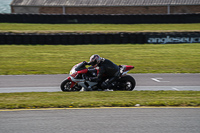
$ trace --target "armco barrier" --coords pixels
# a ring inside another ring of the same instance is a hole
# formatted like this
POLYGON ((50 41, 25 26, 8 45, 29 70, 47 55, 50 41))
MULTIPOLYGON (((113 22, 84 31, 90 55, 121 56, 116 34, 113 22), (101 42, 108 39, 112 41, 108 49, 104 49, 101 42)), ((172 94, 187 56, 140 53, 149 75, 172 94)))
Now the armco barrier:
POLYGON ((144 23, 142 24, 155 23, 200 23, 200 13, 188 14, 160 14, 140 15, 78 15, 50 14, 4 14, 0 13, 0 22, 15 23, 43 23, 62 24, 72 24, 83 23, 81 24, 88 23, 93 23, 112 24, 139 24, 144 23))
POLYGON ((118 33, 66 33, 44 34, 35 34, 31 33, 27 34, 19 33, 0 33, 0 44, 30 44, 35 45, 39 44, 42 45, 47 44, 51 45, 58 44, 66 45, 83 44, 136 44, 142 44, 146 43, 155 44, 160 44, 181 43, 200 43, 200 32, 169 32, 163 33, 151 32, 137 33, 122 32, 118 33))

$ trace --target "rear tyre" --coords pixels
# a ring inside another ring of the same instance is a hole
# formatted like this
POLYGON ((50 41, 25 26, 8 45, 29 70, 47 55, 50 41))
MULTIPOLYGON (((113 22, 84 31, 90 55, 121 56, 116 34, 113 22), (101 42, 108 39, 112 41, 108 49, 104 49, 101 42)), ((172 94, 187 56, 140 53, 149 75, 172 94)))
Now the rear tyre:
POLYGON ((70 80, 67 79, 65 80, 61 83, 60 87, 63 92, 77 91, 80 91, 82 87, 77 85, 76 86, 75 84, 73 88, 70 88, 70 87, 72 83, 70 80))
POLYGON ((131 76, 129 75, 127 75, 123 77, 120 79, 120 90, 131 91, 135 88, 136 84, 135 79, 131 76))

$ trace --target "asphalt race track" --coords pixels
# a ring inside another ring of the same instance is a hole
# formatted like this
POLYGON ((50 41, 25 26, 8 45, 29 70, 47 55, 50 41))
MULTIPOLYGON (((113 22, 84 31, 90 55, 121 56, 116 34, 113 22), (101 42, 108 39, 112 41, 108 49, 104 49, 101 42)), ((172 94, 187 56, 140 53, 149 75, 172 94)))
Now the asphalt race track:
MULTIPOLYGON (((68 74, 60 74, 58 75, 0 75, 0 93, 22 92, 54 92, 61 91, 59 86, 62 81, 67 77, 68 77, 68 74)), ((177 91, 186 90, 200 91, 200 74, 129 74, 134 77, 136 81, 136 88, 133 90, 154 90, 152 91, 161 90, 173 90, 177 91)))
POLYGON ((23 111, 15 110, 8 110, 0 111, 0 132, 3 133, 200 133, 200 127, 199 125, 200 121, 200 108, 105 108, 103 109, 61 109, 31 110, 21 110, 23 111))
MULTIPOLYGON (((132 108, 113 108, 67 109, 34 109, 0 110, 0 132, 5 133, 51 133, 126 133, 200 133, 200 108, 186 108, 156 108, 134 107, 132 108)), ((69 75, 0 75, 0 93, 21 92, 53 92, 60 91, 60 83, 69 75)), ((137 86, 134 90, 172 90, 176 91, 183 90, 189 90, 200 91, 200 74, 131 74, 136 80, 137 86)))

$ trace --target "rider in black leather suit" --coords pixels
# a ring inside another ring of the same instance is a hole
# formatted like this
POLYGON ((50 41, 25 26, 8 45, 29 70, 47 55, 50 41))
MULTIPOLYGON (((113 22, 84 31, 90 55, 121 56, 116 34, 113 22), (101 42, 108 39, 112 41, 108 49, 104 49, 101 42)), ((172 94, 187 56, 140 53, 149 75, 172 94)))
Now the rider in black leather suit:
POLYGON ((119 66, 118 66, 111 61, 107 59, 103 58, 102 58, 98 55, 92 55, 90 58, 90 63, 89 61, 88 65, 92 65, 93 67, 97 67, 98 65, 99 69, 99 72, 97 76, 98 77, 92 77, 91 76, 90 81, 97 81, 100 86, 104 89, 111 89, 109 88, 113 82, 117 79, 118 79, 119 75, 120 75, 119 66))

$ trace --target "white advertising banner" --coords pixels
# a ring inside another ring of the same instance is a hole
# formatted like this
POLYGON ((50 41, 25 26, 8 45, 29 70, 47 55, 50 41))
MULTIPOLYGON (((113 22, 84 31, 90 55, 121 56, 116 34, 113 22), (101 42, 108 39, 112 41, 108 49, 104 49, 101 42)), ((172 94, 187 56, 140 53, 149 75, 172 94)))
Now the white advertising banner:
POLYGON ((154 36, 150 37, 152 36, 147 37, 147 43, 158 44, 162 44, 177 43, 200 43, 200 35, 196 36, 173 36, 175 35, 171 36, 170 35, 164 36, 160 36, 156 37, 154 34, 154 36))

